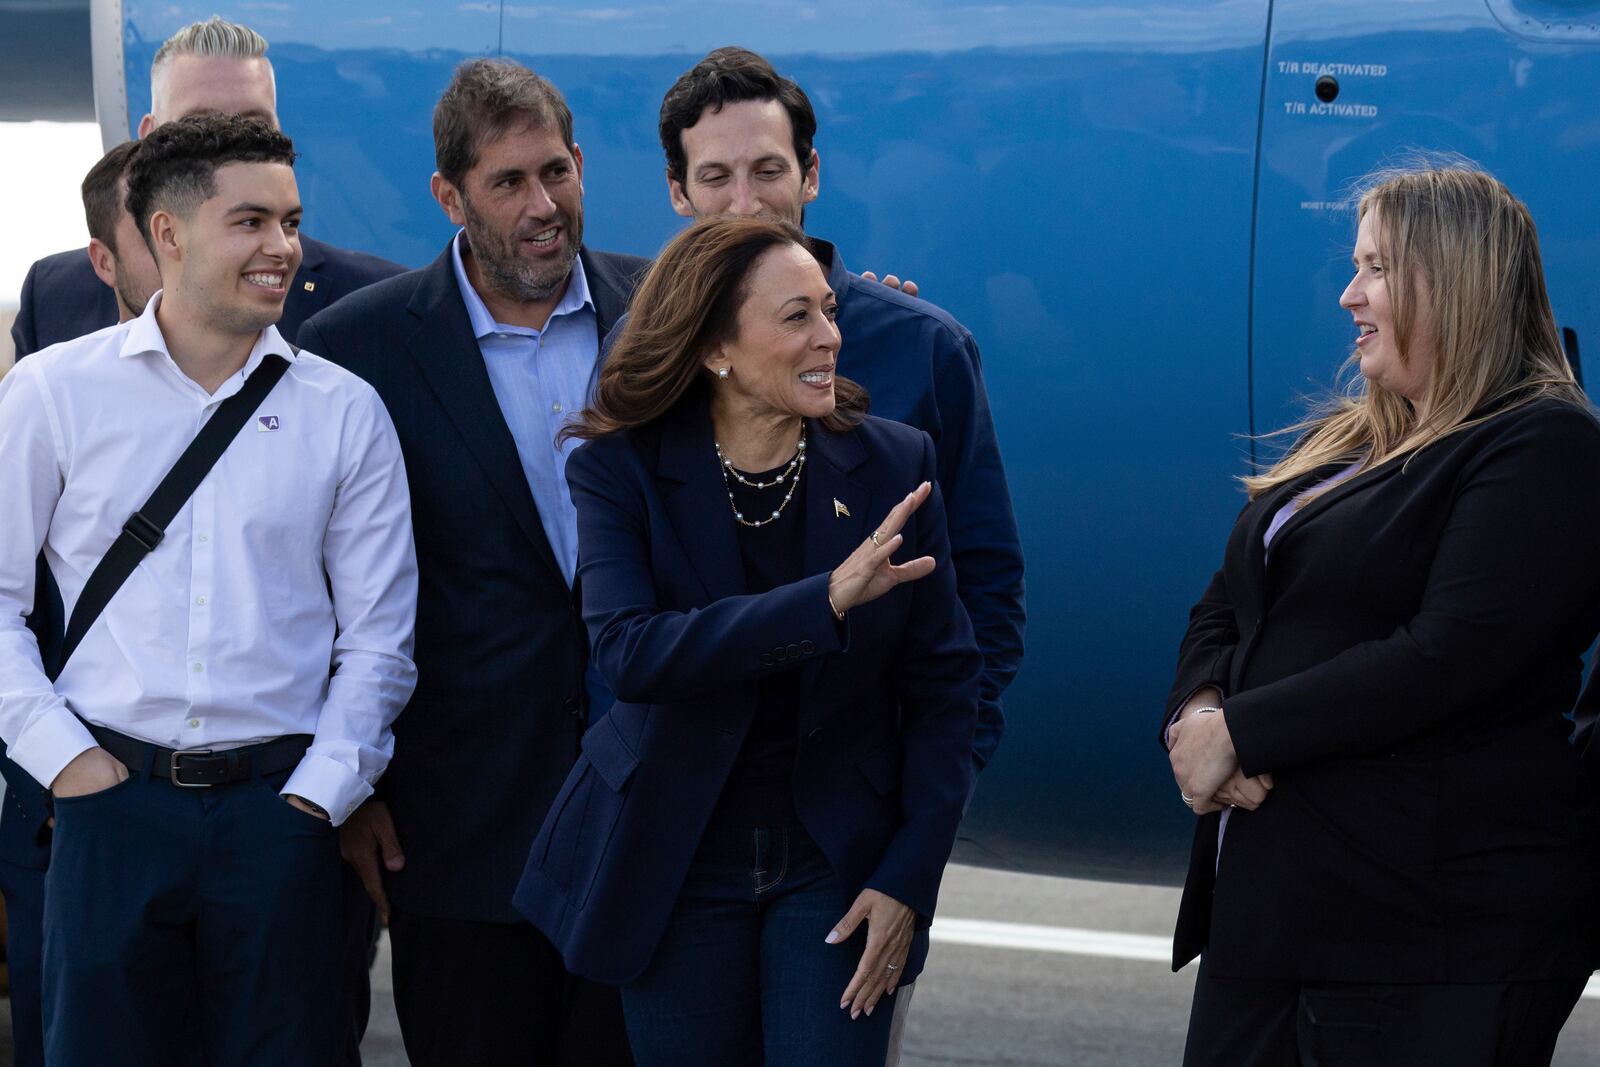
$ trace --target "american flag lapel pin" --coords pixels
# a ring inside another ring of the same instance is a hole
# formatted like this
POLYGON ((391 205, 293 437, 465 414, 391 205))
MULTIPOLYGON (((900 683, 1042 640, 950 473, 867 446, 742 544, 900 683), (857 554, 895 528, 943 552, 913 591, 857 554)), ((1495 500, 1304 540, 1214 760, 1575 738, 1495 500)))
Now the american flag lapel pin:
POLYGON ((838 499, 834 497, 833 505, 836 518, 850 517, 851 513, 846 505, 838 499))

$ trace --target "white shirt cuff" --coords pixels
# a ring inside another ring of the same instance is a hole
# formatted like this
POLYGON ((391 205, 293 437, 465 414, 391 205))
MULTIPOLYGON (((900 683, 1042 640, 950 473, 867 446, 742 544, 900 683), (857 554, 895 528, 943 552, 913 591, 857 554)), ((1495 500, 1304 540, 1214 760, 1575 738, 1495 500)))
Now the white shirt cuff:
POLYGON ((47 789, 64 768, 81 753, 98 745, 82 721, 62 703, 31 721, 9 748, 7 755, 47 789))
POLYGON ((343 763, 325 756, 308 753, 301 761, 280 792, 282 796, 297 795, 318 805, 327 811, 334 826, 340 826, 374 791, 370 785, 343 763))

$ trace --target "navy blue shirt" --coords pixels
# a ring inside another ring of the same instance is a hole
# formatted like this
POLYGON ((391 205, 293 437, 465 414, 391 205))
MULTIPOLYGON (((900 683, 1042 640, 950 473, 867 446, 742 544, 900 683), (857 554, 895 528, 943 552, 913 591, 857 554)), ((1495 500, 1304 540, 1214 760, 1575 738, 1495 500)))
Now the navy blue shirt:
POLYGON ((940 307, 849 272, 835 246, 812 237, 812 251, 826 267, 827 279, 838 300, 837 324, 842 335, 839 372, 865 387, 871 398, 871 414, 923 429, 934 441, 940 488, 945 502, 959 598, 969 614, 984 661, 974 753, 980 767, 994 754, 1003 730, 1002 694, 1019 669, 1023 653, 1024 607, 1022 550, 982 374, 978 347, 971 333, 940 307))

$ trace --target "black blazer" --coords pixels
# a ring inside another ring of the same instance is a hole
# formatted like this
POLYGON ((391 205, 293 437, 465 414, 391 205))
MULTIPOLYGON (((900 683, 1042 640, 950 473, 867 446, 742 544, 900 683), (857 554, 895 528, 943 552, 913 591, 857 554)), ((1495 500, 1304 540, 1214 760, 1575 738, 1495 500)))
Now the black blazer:
POLYGON ((1412 456, 1361 473, 1310 503, 1278 532, 1266 560, 1261 535, 1284 502, 1339 469, 1335 464, 1246 505, 1229 539, 1222 567, 1193 611, 1163 723, 1196 689, 1209 684, 1221 688, 1228 725, 1245 774, 1271 772, 1277 785, 1257 812, 1233 811, 1217 864, 1217 813, 1199 819, 1174 944, 1174 969, 1205 950, 1209 972, 1222 977, 1370 982, 1487 982, 1586 975, 1598 963, 1596 855, 1600 826, 1564 717, 1579 689, 1583 655, 1600 626, 1600 430, 1590 412, 1548 399, 1503 411, 1412 456))
MULTIPOLYGON (((73 339, 117 323, 118 313, 114 292, 95 275, 86 247, 50 256, 34 262, 24 280, 19 310, 11 331, 18 359, 61 341, 73 339)), ((372 283, 403 272, 406 268, 381 258, 328 245, 301 234, 303 260, 291 284, 278 328, 286 339, 294 339, 303 321, 346 295, 372 283)))
MULTIPOLYGON (((533 497, 472 330, 447 247, 431 266, 376 284, 312 318, 300 331, 299 344, 359 374, 377 389, 394 421, 404 453, 412 501, 420 583, 415 652, 419 687, 395 725, 396 753, 377 791, 390 804, 407 862, 404 871, 387 877, 395 906, 421 914, 477 921, 520 922, 510 900, 534 835, 576 754, 585 708, 586 641, 566 582, 545 536, 533 497)), ((645 260, 586 249, 581 253, 601 336, 623 312, 645 260)))
POLYGON ((905 527, 899 561, 931 554, 935 572, 850 612, 846 625, 836 624, 827 603, 828 576, 907 492, 937 474, 933 443, 924 432, 876 418, 840 435, 809 424, 806 472, 804 580, 749 596, 705 401, 690 400, 650 426, 589 442, 574 453, 567 470, 579 521, 583 607, 598 670, 619 700, 583 738, 583 752, 535 843, 515 902, 553 942, 572 972, 611 984, 635 979, 653 957, 706 826, 757 710, 757 680, 775 671, 798 666, 802 689, 794 787, 795 810, 850 895, 872 887, 911 907, 923 918, 902 978, 914 980, 927 954, 926 928, 974 774, 970 757, 982 660, 957 592, 942 501, 936 489, 905 527))

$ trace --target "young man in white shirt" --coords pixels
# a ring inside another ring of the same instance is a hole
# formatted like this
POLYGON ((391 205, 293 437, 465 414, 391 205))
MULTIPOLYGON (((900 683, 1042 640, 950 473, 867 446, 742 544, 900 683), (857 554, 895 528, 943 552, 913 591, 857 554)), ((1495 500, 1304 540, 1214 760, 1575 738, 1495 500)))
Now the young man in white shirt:
POLYGON ((146 137, 130 168, 128 206, 160 269, 163 289, 140 317, 40 352, 0 381, 0 730, 13 758, 54 793, 56 830, 45 904, 46 1057, 53 1063, 171 1064, 197 1040, 206 1064, 322 1064, 337 1058, 340 858, 334 828, 371 793, 392 752, 391 724, 416 684, 410 655, 417 585, 406 480, 393 427, 375 392, 351 374, 287 344, 274 328, 300 257, 292 143, 263 121, 208 113, 167 124, 146 137), (95 621, 52 684, 23 620, 33 604, 34 556, 42 547, 70 615, 100 559, 207 420, 266 360, 284 359, 288 368, 95 621))

